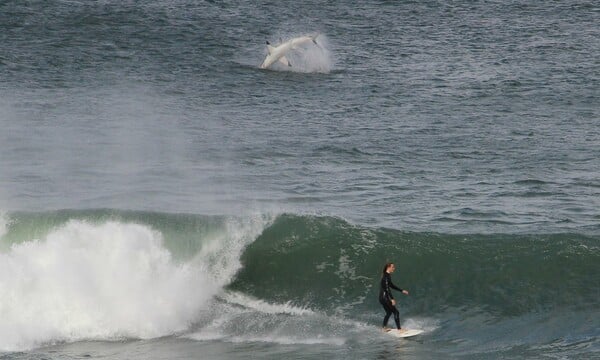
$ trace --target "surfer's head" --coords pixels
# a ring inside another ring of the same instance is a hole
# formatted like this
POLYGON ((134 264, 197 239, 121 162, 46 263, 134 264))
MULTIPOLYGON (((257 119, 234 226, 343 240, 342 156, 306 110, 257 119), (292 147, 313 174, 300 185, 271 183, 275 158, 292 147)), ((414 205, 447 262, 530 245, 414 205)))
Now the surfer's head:
POLYGON ((387 263, 386 263, 383 269, 382 274, 383 275, 385 275, 386 271, 387 273, 391 273, 395 270, 395 266, 394 263, 389 262, 387 263))

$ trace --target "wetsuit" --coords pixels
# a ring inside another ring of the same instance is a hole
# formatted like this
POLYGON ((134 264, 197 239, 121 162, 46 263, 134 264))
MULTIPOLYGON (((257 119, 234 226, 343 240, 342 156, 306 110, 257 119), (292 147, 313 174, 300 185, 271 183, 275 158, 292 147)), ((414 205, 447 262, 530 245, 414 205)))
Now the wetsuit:
POLYGON ((403 290, 392 283, 390 273, 385 272, 381 279, 381 284, 379 296, 379 301, 385 309, 386 314, 383 321, 383 327, 386 327, 389 319, 392 314, 394 314, 394 318, 397 328, 401 330, 399 316, 399 312, 395 306, 393 305, 391 300, 394 299, 390 289, 394 289, 402 292, 403 290))

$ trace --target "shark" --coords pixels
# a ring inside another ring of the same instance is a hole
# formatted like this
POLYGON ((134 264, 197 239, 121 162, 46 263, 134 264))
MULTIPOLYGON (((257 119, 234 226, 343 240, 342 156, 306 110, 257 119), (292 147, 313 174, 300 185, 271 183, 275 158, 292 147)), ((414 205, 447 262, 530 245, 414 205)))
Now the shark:
POLYGON ((268 54, 260 66, 261 69, 266 69, 275 63, 279 62, 287 66, 292 66, 288 59, 285 56, 289 51, 294 50, 299 46, 311 42, 317 45, 316 39, 320 34, 314 34, 312 35, 302 36, 293 38, 279 44, 280 45, 272 46, 267 40, 267 50, 268 54))

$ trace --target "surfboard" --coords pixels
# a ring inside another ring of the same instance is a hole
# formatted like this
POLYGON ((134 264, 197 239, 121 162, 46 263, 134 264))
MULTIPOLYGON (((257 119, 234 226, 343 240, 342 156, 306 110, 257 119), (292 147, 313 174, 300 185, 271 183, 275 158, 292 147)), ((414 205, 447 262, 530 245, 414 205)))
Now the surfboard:
POLYGON ((415 336, 420 334, 424 332, 424 330, 416 329, 402 329, 398 330, 396 329, 392 329, 386 332, 386 333, 392 336, 400 338, 405 338, 415 336))

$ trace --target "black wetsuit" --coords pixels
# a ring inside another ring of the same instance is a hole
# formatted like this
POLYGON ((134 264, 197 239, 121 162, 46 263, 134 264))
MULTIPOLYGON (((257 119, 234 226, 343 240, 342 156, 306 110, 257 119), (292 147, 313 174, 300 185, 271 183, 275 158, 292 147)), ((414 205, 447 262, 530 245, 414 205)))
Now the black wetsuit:
POLYGON ((395 306, 396 305, 392 305, 392 300, 394 298, 391 292, 391 288, 402 292, 403 290, 392 283, 390 273, 385 272, 381 279, 381 284, 379 296, 379 301, 385 309, 386 313, 383 322, 383 327, 386 327, 389 319, 392 314, 394 314, 394 318, 397 328, 401 330, 399 316, 399 312, 395 306))

